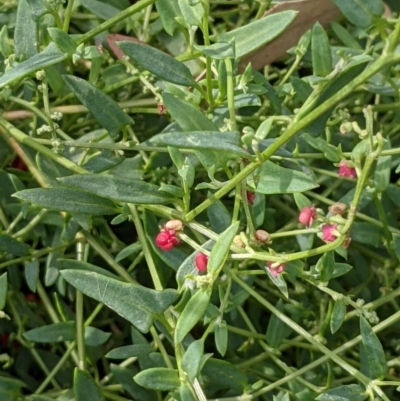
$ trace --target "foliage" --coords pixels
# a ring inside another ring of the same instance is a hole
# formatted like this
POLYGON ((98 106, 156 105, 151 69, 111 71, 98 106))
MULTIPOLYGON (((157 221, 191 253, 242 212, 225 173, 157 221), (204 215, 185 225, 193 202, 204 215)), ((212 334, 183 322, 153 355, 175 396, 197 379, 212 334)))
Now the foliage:
POLYGON ((224 400, 341 401, 398 399, 398 349, 400 232, 399 219, 400 197, 399 64, 400 19, 385 11, 383 0, 331 0, 345 17, 337 21, 297 19, 303 3, 315 3, 316 11, 326 0, 295 2, 299 8, 273 12, 270 0, 110 0, 0 0, 0 96, 2 103, 0 126, 0 399, 5 401, 170 400, 187 401, 224 400), (267 44, 270 59, 274 41, 283 35, 296 36, 297 46, 259 72, 243 59, 259 64, 267 44))

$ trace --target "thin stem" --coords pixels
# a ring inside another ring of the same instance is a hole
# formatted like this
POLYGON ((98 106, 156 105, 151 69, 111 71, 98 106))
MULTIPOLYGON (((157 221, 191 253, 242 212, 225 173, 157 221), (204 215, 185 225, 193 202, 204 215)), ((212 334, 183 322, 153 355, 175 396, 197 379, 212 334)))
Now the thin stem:
POLYGON ((74 3, 74 0, 68 0, 68 2, 66 10, 64 15, 63 30, 64 32, 68 33, 69 25, 71 17, 73 7, 74 3))
POLYGON ((80 36, 77 40, 78 45, 82 43, 86 42, 101 33, 111 28, 121 21, 133 15, 134 14, 139 12, 155 2, 155 0, 140 0, 120 13, 109 19, 90 31, 80 36))
MULTIPOLYGON (((237 126, 235 117, 234 96, 234 78, 233 73, 232 60, 230 59, 224 59, 225 63, 227 75, 227 98, 229 114, 231 129, 233 130, 237 130, 237 126)), ((237 183, 230 189, 233 189, 235 185, 239 182, 235 182, 237 183)))
MULTIPOLYGON (((212 92, 212 70, 211 66, 212 64, 212 60, 210 56, 206 56, 206 71, 207 93, 207 99, 211 108, 214 104, 214 100, 212 92)), ((203 16, 203 28, 202 26, 204 41, 204 45, 209 46, 210 45, 209 30, 209 26, 208 22, 209 16, 209 2, 203 2, 204 15, 203 16)))

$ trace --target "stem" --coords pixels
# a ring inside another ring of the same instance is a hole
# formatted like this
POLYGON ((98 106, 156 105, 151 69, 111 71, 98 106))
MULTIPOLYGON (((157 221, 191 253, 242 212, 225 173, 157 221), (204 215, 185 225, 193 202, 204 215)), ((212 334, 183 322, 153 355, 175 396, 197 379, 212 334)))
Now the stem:
MULTIPOLYGON (((86 370, 86 361, 85 348, 84 335, 85 337, 84 328, 83 301, 84 297, 81 291, 77 290, 76 295, 76 339, 78 354, 78 368, 84 371, 86 370)), ((81 261, 85 261, 85 256, 83 238, 77 243, 77 260, 81 261)))
MULTIPOLYGON (((206 56, 206 70, 207 92, 207 99, 211 108, 214 104, 214 100, 212 92, 212 67, 211 69, 212 60, 210 56, 206 56)), ((205 46, 210 46, 209 29, 208 21, 209 17, 209 2, 202 2, 204 11, 203 22, 203 28, 202 26, 204 41, 205 46)))
POLYGON ((66 10, 64 15, 63 30, 63 31, 67 33, 69 28, 69 25, 71 17, 73 7, 74 3, 74 0, 68 0, 68 2, 66 10))
POLYGON ((93 38, 99 34, 111 28, 121 21, 144 9, 149 6, 153 4, 156 0, 141 0, 129 7, 120 13, 104 22, 95 28, 84 34, 79 37, 76 41, 78 45, 87 41, 93 38))
MULTIPOLYGON (((232 59, 224 59, 227 73, 227 98, 229 114, 231 129, 233 130, 237 130, 237 126, 235 117, 234 96, 234 80, 232 63, 232 59)), ((239 181, 238 181, 229 189, 232 190, 236 186, 239 181)), ((233 180, 229 181, 232 182, 233 180)))

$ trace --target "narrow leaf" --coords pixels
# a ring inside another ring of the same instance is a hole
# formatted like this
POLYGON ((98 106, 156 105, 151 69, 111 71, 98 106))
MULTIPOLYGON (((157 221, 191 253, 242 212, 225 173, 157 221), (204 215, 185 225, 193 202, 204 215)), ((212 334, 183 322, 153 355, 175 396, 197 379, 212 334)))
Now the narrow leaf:
POLYGON ((74 392, 76 401, 105 401, 105 400, 100 390, 95 382, 92 378, 89 373, 80 370, 76 367, 74 374, 74 392))
POLYGON ((365 391, 362 387, 356 384, 352 384, 348 385, 345 385, 330 389, 319 395, 315 400, 322 401, 362 401, 368 398, 368 396, 365 391))
POLYGON ((77 46, 76 42, 65 32, 60 29, 56 28, 49 28, 47 29, 48 31, 50 36, 58 47, 59 49, 68 54, 71 55, 75 53, 77 46))
POLYGON ((118 45, 124 53, 134 60, 144 68, 165 81, 184 86, 191 86, 195 84, 190 71, 184 64, 163 52, 153 47, 140 43, 128 41, 117 42, 118 45))
POLYGON ((78 189, 62 188, 36 188, 19 191, 13 195, 13 196, 41 207, 56 210, 74 213, 80 213, 98 215, 108 215, 118 213, 113 202, 90 193, 78 189))
POLYGON ((115 136, 127 125, 134 124, 134 122, 117 104, 113 99, 85 80, 72 75, 63 75, 63 80, 76 96, 88 109, 99 123, 109 132, 111 136, 115 136))
POLYGON ((23 60, 28 59, 35 55, 37 52, 37 29, 36 24, 32 18, 32 12, 27 0, 20 0, 18 3, 17 15, 15 28, 14 35, 15 55, 18 60, 23 59, 23 60))
POLYGON ((193 383, 195 379, 199 372, 204 351, 204 343, 201 339, 192 342, 187 349, 184 354, 182 360, 182 368, 186 373, 190 382, 193 383))
POLYGON ((180 386, 180 382, 177 370, 165 368, 151 368, 140 372, 134 376, 134 381, 141 386, 150 389, 162 391, 172 391, 176 389, 180 386))
POLYGON ((322 77, 326 77, 332 70, 332 61, 331 50, 328 37, 324 29, 318 21, 314 26, 312 30, 311 46, 312 54, 312 62, 314 75, 322 77))
POLYGON ((209 291, 203 289, 199 289, 193 297, 189 301, 186 305, 184 309, 178 319, 175 331, 175 336, 174 340, 175 344, 179 344, 189 332, 203 316, 209 302, 211 294, 209 291))
POLYGON ((237 232, 239 226, 239 222, 236 222, 221 234, 219 238, 216 242, 211 251, 210 257, 208 263, 208 272, 216 277, 222 268, 228 256, 233 239, 237 232))
POLYGON ((332 334, 334 334, 341 326, 344 320, 344 318, 346 314, 346 304, 343 299, 338 299, 335 303, 333 309, 330 321, 330 326, 332 334))
POLYGON ((271 15, 252 22, 242 27, 236 29, 229 32, 217 35, 217 42, 229 42, 234 39, 236 51, 236 57, 239 58, 246 54, 247 54, 270 42, 286 29, 291 23, 297 15, 296 11, 289 10, 271 15))
POLYGON ((103 198, 106 198, 121 202, 125 202, 139 204, 166 204, 171 203, 176 200, 171 196, 159 190, 158 186, 139 180, 130 179, 113 175, 86 174, 84 175, 77 175, 61 178, 60 181, 66 184, 78 187, 103 198))
POLYGON ((4 73, 4 75, 0 76, 0 88, 10 84, 34 72, 52 65, 62 61, 66 59, 68 55, 59 50, 54 43, 50 43, 41 53, 37 54, 28 59, 20 63, 16 66, 4 73))
POLYGON ((8 286, 7 277, 7 273, 3 273, 0 277, 0 311, 3 310, 6 304, 6 299, 8 286))
POLYGON ((364 348, 370 371, 373 379, 378 379, 383 380, 387 372, 387 366, 385 354, 382 345, 379 340, 377 336, 373 331, 371 327, 365 318, 362 315, 360 318, 360 329, 361 333, 362 341, 364 348))
POLYGON ((16 256, 22 257, 28 254, 30 247, 28 244, 19 241, 10 236, 10 235, 1 233, 3 234, 0 234, 0 251, 4 251, 16 256))
POLYGON ((154 351, 153 347, 147 344, 136 344, 134 345, 129 345, 116 348, 112 350, 105 355, 106 358, 119 359, 126 359, 132 357, 147 355, 154 351))

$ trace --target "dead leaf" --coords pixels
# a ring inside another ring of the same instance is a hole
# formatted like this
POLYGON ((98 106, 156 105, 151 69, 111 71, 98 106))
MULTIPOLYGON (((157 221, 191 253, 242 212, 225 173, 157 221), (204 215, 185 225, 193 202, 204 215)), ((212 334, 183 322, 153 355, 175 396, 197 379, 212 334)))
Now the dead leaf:
POLYGON ((298 1, 290 1, 282 3, 274 7, 265 13, 263 17, 286 10, 295 10, 299 11, 298 15, 286 30, 274 40, 265 46, 246 56, 242 60, 240 64, 240 69, 243 70, 250 61, 254 69, 260 69, 281 57, 291 48, 297 44, 301 36, 314 25, 317 21, 325 27, 332 21, 336 20, 340 15, 339 9, 329 0, 300 0, 298 1))

